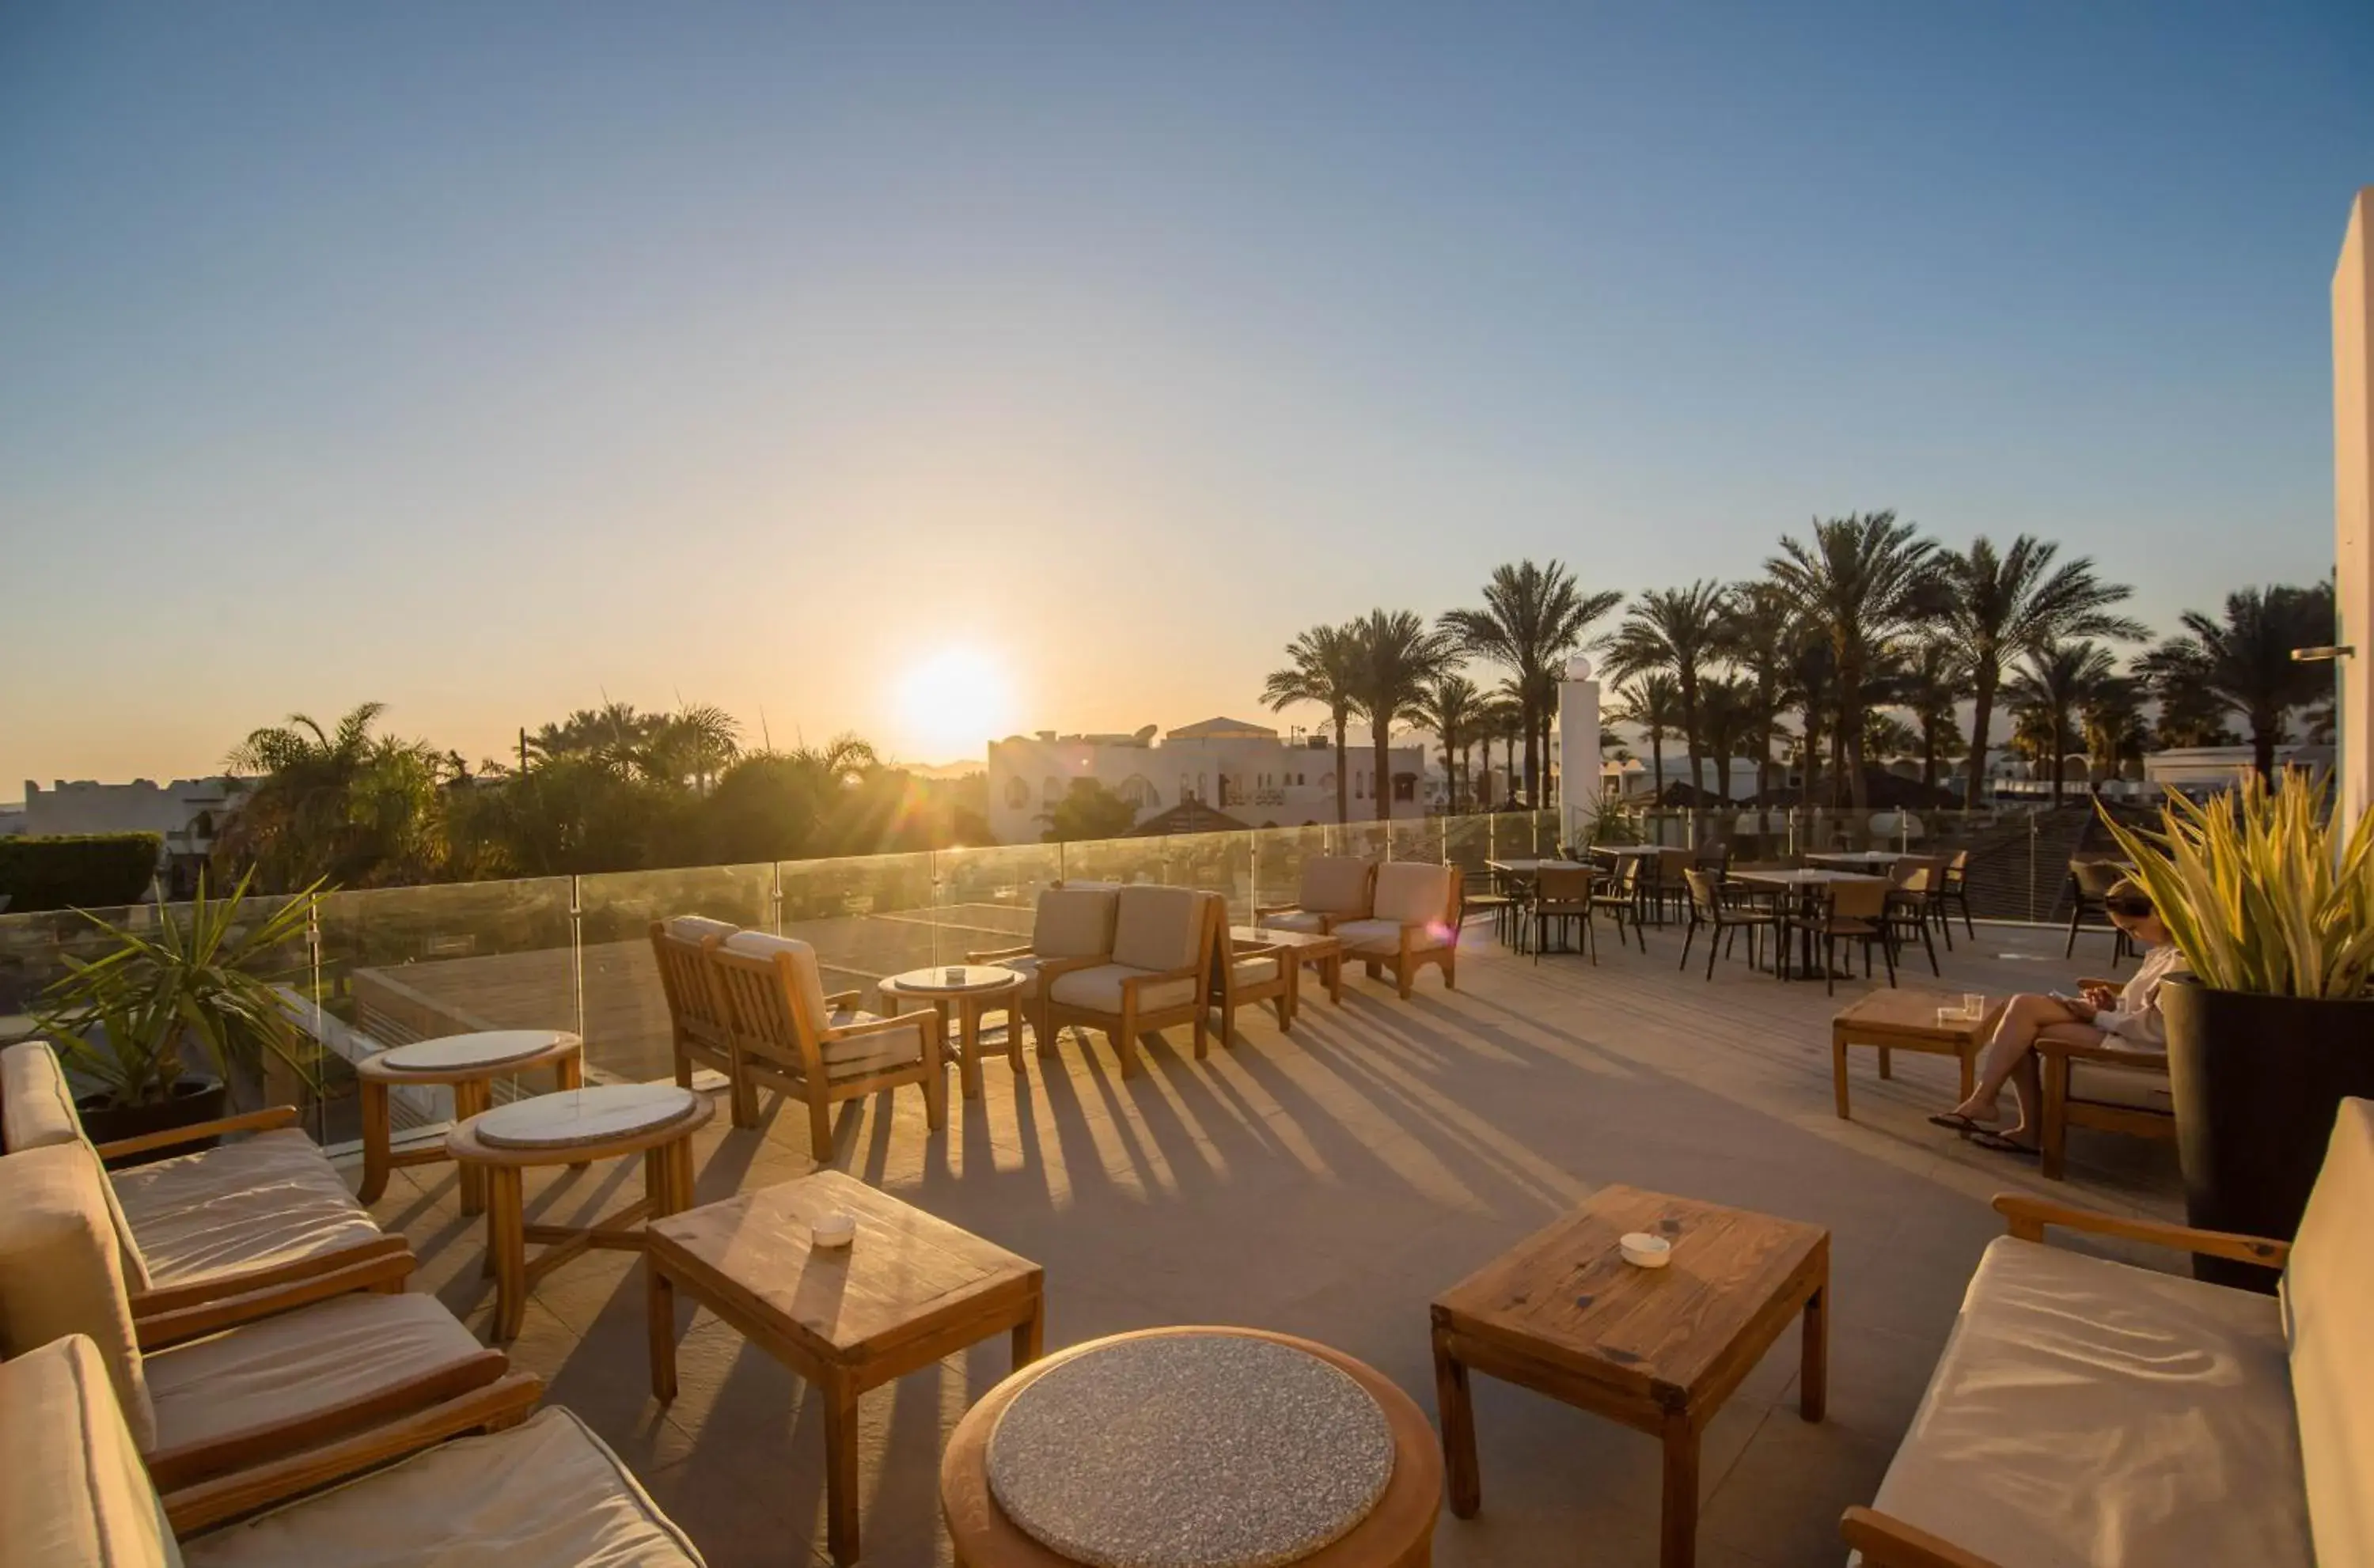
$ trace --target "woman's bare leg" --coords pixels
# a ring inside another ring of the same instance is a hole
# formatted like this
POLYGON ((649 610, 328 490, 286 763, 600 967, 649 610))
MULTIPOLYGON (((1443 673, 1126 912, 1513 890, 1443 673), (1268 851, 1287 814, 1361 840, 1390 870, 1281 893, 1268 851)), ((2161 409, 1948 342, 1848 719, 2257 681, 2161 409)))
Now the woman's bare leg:
POLYGON ((1991 1124, 2000 1117, 1999 1101, 2002 1091, 2029 1055, 2037 1034, 2051 1024, 2072 1022, 2067 1010, 2049 997, 2024 993, 2010 1000, 1982 1056, 1980 1072, 1971 1095, 1953 1107, 1953 1113, 1991 1124))

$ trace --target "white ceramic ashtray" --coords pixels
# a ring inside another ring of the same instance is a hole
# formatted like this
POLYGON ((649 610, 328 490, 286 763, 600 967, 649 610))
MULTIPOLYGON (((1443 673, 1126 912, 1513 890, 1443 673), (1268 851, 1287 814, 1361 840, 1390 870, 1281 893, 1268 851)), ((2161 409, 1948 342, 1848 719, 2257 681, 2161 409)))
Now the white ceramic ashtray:
POLYGON ((837 1212, 820 1217, 812 1226, 813 1244, 819 1248, 837 1248, 849 1246, 852 1242, 857 1229, 855 1218, 848 1213, 837 1212))
POLYGON ((1628 1233, 1619 1237, 1619 1250, 1626 1260, 1639 1267, 1649 1269, 1664 1268, 1671 1260, 1672 1242, 1663 1237, 1645 1233, 1628 1233))

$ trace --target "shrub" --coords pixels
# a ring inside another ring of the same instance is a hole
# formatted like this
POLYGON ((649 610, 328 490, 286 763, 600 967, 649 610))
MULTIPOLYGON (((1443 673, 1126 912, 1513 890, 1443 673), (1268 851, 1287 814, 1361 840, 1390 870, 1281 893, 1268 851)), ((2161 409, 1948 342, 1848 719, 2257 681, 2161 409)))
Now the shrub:
POLYGON ((144 898, 157 870, 162 848, 161 837, 151 832, 69 836, 0 837, 0 894, 8 896, 8 913, 76 908, 102 908, 127 905, 144 898))

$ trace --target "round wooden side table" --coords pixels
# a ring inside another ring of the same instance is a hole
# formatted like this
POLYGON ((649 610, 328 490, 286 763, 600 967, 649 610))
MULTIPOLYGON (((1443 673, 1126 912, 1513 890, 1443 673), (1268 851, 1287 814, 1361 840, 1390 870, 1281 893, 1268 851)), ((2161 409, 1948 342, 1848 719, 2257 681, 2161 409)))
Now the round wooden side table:
MULTIPOLYGON (((392 1149, 391 1091, 397 1086, 446 1086, 453 1093, 455 1124, 490 1107, 493 1080, 549 1066, 560 1089, 576 1089, 582 1082, 582 1041, 575 1034, 555 1030, 477 1031, 395 1046, 355 1065, 360 1094, 365 1172, 358 1197, 367 1206, 383 1196, 393 1168, 441 1162, 451 1157, 442 1142, 394 1153, 392 1149)), ((482 1171, 464 1164, 460 1170, 460 1212, 468 1217, 483 1212, 487 1202, 482 1171)))
POLYGON ((978 1099, 983 1090, 980 1060, 980 1022, 983 1012, 1003 1005, 1009 1011, 1005 1054, 1017 1079, 1025 1073, 1020 1022, 1014 1010, 1015 993, 1028 982, 1021 974, 1001 965, 962 965, 920 968, 891 976, 877 983, 883 996, 924 1004, 934 1008, 945 1049, 952 1012, 958 1026, 957 1052, 963 1097, 978 1099))
POLYGON ((474 1116, 449 1131, 446 1147, 464 1167, 480 1166, 488 1185, 488 1253, 498 1285, 493 1339, 499 1343, 516 1338, 523 1325, 527 1293, 543 1275, 592 1247, 642 1251, 645 1238, 637 1222, 689 1208, 694 1186, 690 1140, 714 1115, 710 1096, 671 1084, 634 1083, 576 1089, 520 1101, 474 1116), (524 1223, 523 1172, 533 1166, 579 1164, 638 1153, 643 1155, 645 1196, 588 1226, 524 1223), (525 1255, 529 1242, 545 1247, 533 1260, 525 1255))
MULTIPOLYGON (((997 1500, 991 1482, 991 1443, 1006 1410, 1030 1384, 1085 1354, 1129 1342, 1181 1336, 1230 1336, 1292 1348, 1334 1365, 1374 1399, 1391 1433, 1391 1477, 1365 1516, 1332 1541, 1291 1562, 1290 1568, 1427 1568, 1443 1493, 1443 1460, 1431 1426, 1418 1406, 1390 1379, 1356 1359, 1319 1343, 1283 1334, 1223 1327, 1160 1328, 1106 1337, 1064 1350, 1015 1372, 972 1407, 959 1422, 944 1454, 940 1483, 942 1508, 958 1563, 966 1568, 1079 1568, 1079 1560, 1062 1555, 1014 1523, 997 1500)), ((1083 1442, 1100 1442, 1104 1433, 1087 1431, 1083 1442)))

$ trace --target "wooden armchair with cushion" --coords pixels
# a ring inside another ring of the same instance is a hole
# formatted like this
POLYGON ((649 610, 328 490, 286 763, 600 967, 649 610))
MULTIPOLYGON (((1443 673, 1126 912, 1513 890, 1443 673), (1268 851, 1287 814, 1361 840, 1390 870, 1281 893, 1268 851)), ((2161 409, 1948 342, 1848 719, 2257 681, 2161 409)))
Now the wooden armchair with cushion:
POLYGON ((1068 1024, 1098 1029, 1108 1035, 1125 1078, 1142 1071, 1136 1043, 1141 1034, 1181 1024, 1192 1024, 1195 1057, 1207 1055, 1208 1010, 1206 993, 1216 945, 1225 938, 1225 907, 1217 895, 1180 887, 1134 883, 1117 891, 1113 944, 1110 954, 1048 960, 1040 968, 1047 993, 1041 1011, 1050 1041, 1068 1024))
POLYGON ((1025 985, 1014 995, 1008 1028, 1018 1032, 1026 1008, 1031 1017, 1040 1056, 1053 1056, 1057 1050, 1053 1031, 1044 1019, 1044 965, 1053 961, 1107 958, 1111 954, 1116 920, 1118 889, 1072 884, 1049 888, 1041 892, 1035 910, 1031 941, 1021 945, 968 953, 968 964, 996 964, 1024 976, 1025 985))
POLYGON ((937 1013, 928 1008, 887 1017, 854 1010, 858 991, 825 994, 816 950, 806 942, 746 930, 710 945, 708 950, 731 1023, 736 1066, 733 1088, 735 1125, 756 1125, 758 1086, 769 1083, 807 1106, 813 1157, 825 1162, 833 1157, 831 1106, 912 1082, 923 1087, 929 1128, 940 1129, 946 1122, 946 1085, 937 1013))
POLYGON ((1331 932, 1344 942, 1346 955, 1362 961, 1370 978, 1378 978, 1384 968, 1392 969, 1400 997, 1408 999, 1417 969, 1430 964, 1441 970, 1446 989, 1455 989, 1457 944, 1463 909, 1461 872, 1455 866, 1415 861, 1395 861, 1378 866, 1374 879, 1373 918, 1338 923, 1331 932))
POLYGON ((1255 907, 1256 926, 1315 935, 1327 934, 1341 922, 1369 919, 1376 867, 1361 857, 1315 856, 1304 860, 1299 874, 1298 897, 1295 903, 1255 907))
MULTIPOLYGON (((171 1147, 182 1141, 244 1133, 237 1142, 110 1173, 103 1188, 123 1256, 123 1273, 143 1344, 157 1344, 356 1290, 400 1292, 415 1263, 405 1237, 382 1232, 316 1144, 295 1126, 296 1109, 285 1106, 93 1148, 100 1158, 171 1147)), ((89 1148, 56 1055, 46 1042, 32 1041, 0 1050, 0 1170, 22 1153, 70 1142, 89 1148)))
POLYGON ((100 1165, 78 1141, 12 1156, 0 1175, 0 1355, 12 1362, 69 1335, 86 1336, 96 1348, 151 1482, 167 1496, 399 1420, 452 1433, 523 1419, 534 1407, 539 1387, 532 1377, 510 1376, 503 1352, 487 1349, 431 1295, 347 1293, 162 1349, 143 1349, 132 1316, 100 1165))
MULTIPOLYGON (((2133 1048, 2113 1036, 2096 1045, 2081 1045, 2059 1037, 2048 1029, 2035 1042, 2042 1100, 2039 1137, 2040 1174, 2055 1181, 2064 1177, 2067 1133, 2072 1127, 2171 1141, 2176 1131, 2168 1059, 2164 1052, 2133 1048)), ((2078 986, 2110 983, 2085 978, 2078 986)))
POLYGON ((311 1568, 332 1563, 376 1568, 492 1562, 522 1568, 699 1568, 699 1555, 611 1451, 566 1409, 549 1408, 517 1426, 450 1441, 433 1423, 398 1422, 161 1497, 147 1477, 98 1352, 87 1338, 73 1335, 0 1366, 0 1562, 65 1568, 311 1568), (301 1495, 349 1476, 359 1478, 312 1495, 301 1495))
MULTIPOLYGON (((708 947, 737 933, 739 927, 700 916, 678 916, 651 923, 650 936, 669 1014, 676 1082, 690 1090, 696 1071, 704 1066, 725 1075, 730 1082, 737 1075, 732 1031, 708 956, 708 947)), ((733 1105, 737 1118, 745 1106, 738 1095, 733 1105)), ((736 1126, 752 1125, 736 1119, 736 1126)))
POLYGON ((2284 1568, 2374 1563, 2374 1355, 2369 1354, 2365 1305, 2374 1297, 2374 1102, 2354 1098, 2340 1105, 2322 1167, 2292 1243, 2095 1212, 2021 1194, 1995 1199, 2010 1230, 1986 1248, 1925 1394, 1870 1506, 1847 1509, 1840 1532, 1870 1568, 2021 1568, 2032 1564, 2236 1564, 2284 1568), (2075 1230, 2281 1272, 2281 1295, 2242 1290, 2044 1245, 2049 1226, 2075 1230))

